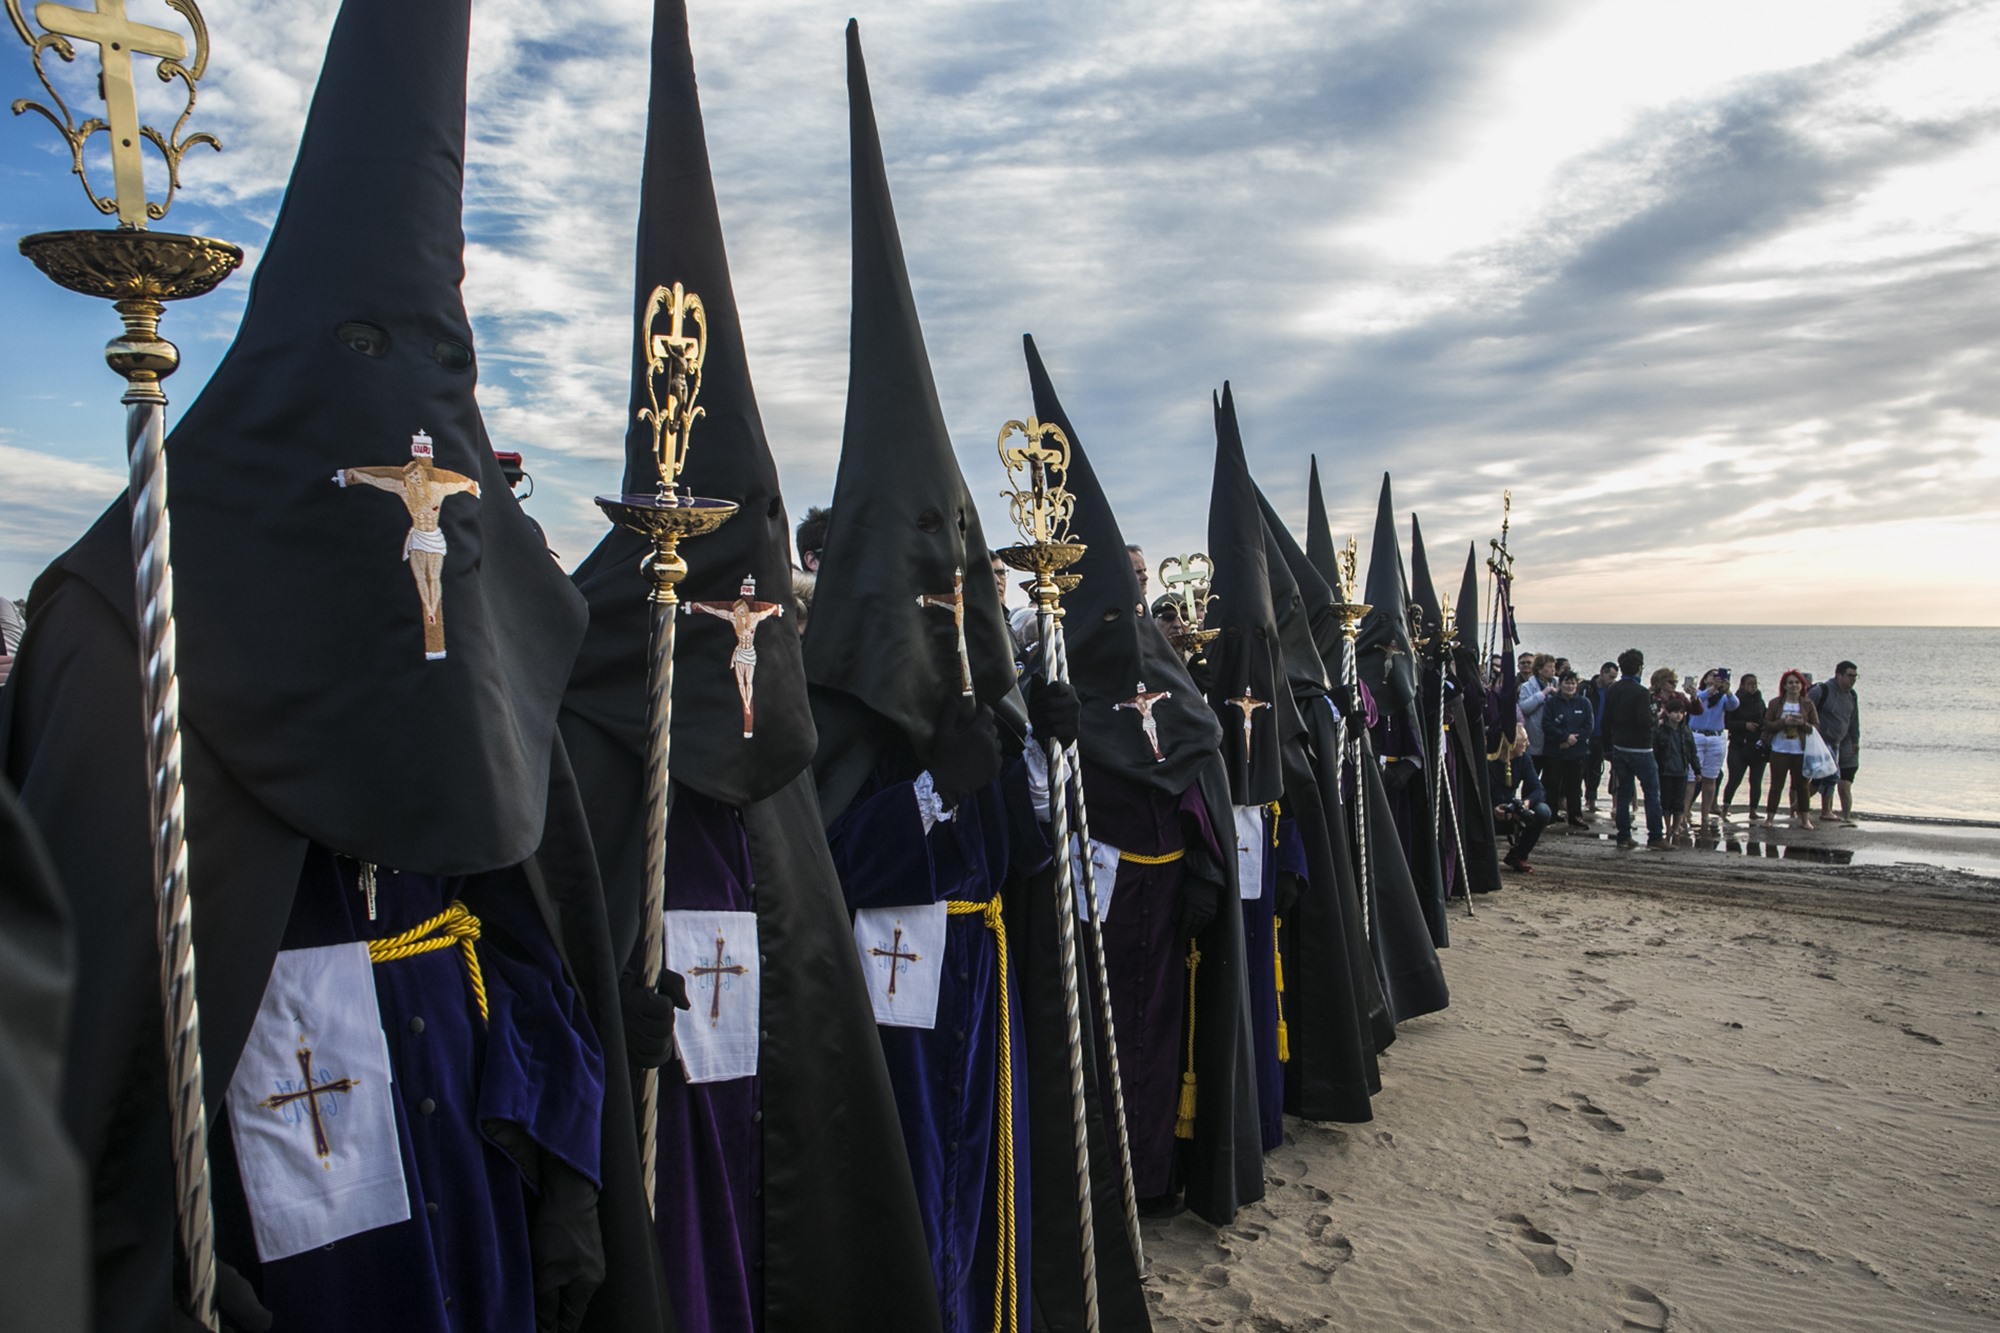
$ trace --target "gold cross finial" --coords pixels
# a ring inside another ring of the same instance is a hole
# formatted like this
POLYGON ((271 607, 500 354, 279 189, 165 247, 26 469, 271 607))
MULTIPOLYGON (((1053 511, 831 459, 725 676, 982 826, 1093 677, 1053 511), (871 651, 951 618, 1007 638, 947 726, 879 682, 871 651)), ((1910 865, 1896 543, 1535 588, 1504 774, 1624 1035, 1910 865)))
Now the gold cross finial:
POLYGON ((18 35, 29 45, 36 74, 57 109, 22 98, 11 103, 14 114, 35 110, 55 125, 72 152, 72 169, 98 211, 118 217, 121 227, 139 229, 165 216, 179 187, 178 168, 186 150, 200 143, 219 150, 219 142, 206 132, 182 137, 196 100, 196 84, 205 71, 209 50, 206 26, 193 0, 165 0, 192 28, 195 57, 188 62, 188 43, 176 32, 135 22, 126 16, 126 0, 95 0, 92 10, 45 2, 35 5, 34 18, 44 31, 38 36, 31 30, 19 0, 5 0, 8 15, 18 35), (51 51, 66 64, 76 59, 72 39, 98 46, 100 62, 99 92, 105 103, 105 116, 77 121, 43 65, 43 55, 51 51), (134 56, 158 56, 157 76, 162 83, 180 82, 187 100, 168 134, 140 123, 133 69, 134 56), (108 198, 92 188, 83 158, 87 142, 101 130, 108 136, 114 189, 108 198), (161 153, 168 170, 167 193, 157 205, 146 198, 141 141, 152 143, 161 153))
POLYGON ((1209 594, 1214 572, 1212 561, 1205 553, 1196 552, 1167 558, 1161 562, 1158 572, 1162 585, 1179 603, 1183 623, 1190 628, 1199 629, 1209 603, 1214 599, 1209 594))
POLYGON ((1009 420, 1002 426, 998 441, 999 454, 1010 478, 1020 488, 1000 493, 1009 500, 1013 521, 1026 542, 1037 546, 1066 541, 1075 498, 1064 488, 1063 477, 1069 464, 1070 444, 1062 430, 1055 423, 1041 423, 1031 416, 1027 421, 1009 420), (1008 440, 1018 433, 1025 443, 1009 446, 1008 440), (1025 473, 1025 478, 1017 481, 1017 474, 1025 473))
POLYGON ((640 343, 646 362, 646 387, 651 406, 640 409, 638 416, 652 425, 661 499, 671 498, 685 464, 692 426, 705 412, 693 404, 699 392, 707 342, 705 312, 701 299, 677 282, 670 287, 655 286, 640 323, 640 343), (655 324, 663 312, 668 318, 663 332, 656 332, 655 324), (664 378, 666 392, 664 402, 659 391, 664 378), (691 321, 693 333, 684 331, 691 321))

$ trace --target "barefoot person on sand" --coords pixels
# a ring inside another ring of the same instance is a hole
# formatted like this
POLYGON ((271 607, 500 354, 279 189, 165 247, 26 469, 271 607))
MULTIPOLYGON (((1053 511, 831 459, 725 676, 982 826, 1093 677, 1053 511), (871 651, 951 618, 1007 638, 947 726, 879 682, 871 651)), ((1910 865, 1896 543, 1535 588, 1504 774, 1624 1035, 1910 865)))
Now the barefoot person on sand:
POLYGON ((1807 729, 1818 725, 1818 711, 1806 694, 1806 679, 1798 669, 1789 669, 1781 677, 1779 697, 1771 702, 1766 712, 1764 732, 1771 749, 1770 779, 1764 823, 1769 827, 1774 824, 1780 789, 1788 776, 1790 781, 1790 805, 1794 824, 1808 830, 1815 829, 1809 810, 1809 788, 1803 774, 1804 737, 1807 729))

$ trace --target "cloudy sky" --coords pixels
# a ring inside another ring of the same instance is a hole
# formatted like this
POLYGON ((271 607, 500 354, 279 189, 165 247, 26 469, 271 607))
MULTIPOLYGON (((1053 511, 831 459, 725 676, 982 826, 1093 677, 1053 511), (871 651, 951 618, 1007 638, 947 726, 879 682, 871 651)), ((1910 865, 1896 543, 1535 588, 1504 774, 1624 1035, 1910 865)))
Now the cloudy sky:
MULTIPOLYGON (((990 531, 1003 525, 996 427, 1030 410, 1018 334, 1033 331, 1131 537, 1159 556, 1202 545, 1212 448, 1209 389, 1233 381, 1254 471, 1281 510, 1302 526, 1307 456, 1319 454, 1339 534, 1366 529, 1383 469, 1443 565, 1497 529, 1501 488, 1512 486, 1522 615, 1537 621, 2000 624, 1992 570, 2000 539, 2000 4, 1850 0, 1521 0, 1035 4, 938 0, 858 9, 904 240, 946 413, 990 531)), ((626 388, 630 263, 646 82, 647 0, 572 5, 476 0, 469 157, 467 301, 480 337, 481 399, 498 447, 523 450, 537 486, 528 506, 572 563, 603 531, 589 495, 616 485, 626 388)), ((795 515, 831 490, 843 410, 848 299, 848 190, 842 27, 851 10, 800 0, 694 4, 692 26, 712 160, 761 404, 795 515)), ((11 253, 0 268, 0 593, 15 595, 123 486, 120 407, 97 350, 117 326, 108 308, 58 291, 11 253)), ((216 46, 198 117, 228 151, 190 157, 171 225, 260 248, 275 214, 336 5, 329 0, 205 0, 216 46)), ((95 224, 47 124, 0 120, 0 233, 95 224)), ((166 321, 186 360, 169 392, 189 402, 227 345, 248 289, 242 278, 166 321)), ((24 50, 4 39, 0 96, 36 92, 24 50)), ((171 24, 161 0, 130 0, 133 17, 171 24)))

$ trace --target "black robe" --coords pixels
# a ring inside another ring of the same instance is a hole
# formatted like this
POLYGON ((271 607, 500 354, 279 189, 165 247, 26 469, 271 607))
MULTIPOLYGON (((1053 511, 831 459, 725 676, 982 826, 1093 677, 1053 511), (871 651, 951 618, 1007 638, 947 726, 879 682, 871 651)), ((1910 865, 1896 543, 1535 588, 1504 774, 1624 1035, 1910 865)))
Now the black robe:
MULTIPOLYGON (((63 1092, 64 1120, 93 1180, 95 1328, 152 1333, 166 1328, 177 1266, 141 703, 125 500, 121 498, 34 586, 31 636, 0 701, 0 762, 45 833, 74 918, 94 924, 78 937, 78 973, 93 980, 76 992, 63 1092)), ((204 717, 189 708, 182 726, 192 909, 207 1107, 211 1130, 225 1119, 223 1100, 285 931, 310 840, 271 813, 220 765, 203 732, 230 719, 204 717)), ((559 743, 551 751, 546 817, 538 848, 526 862, 498 874, 495 891, 529 896, 605 1049, 623 1049, 618 980, 590 838, 566 756, 559 743)), ((583 1328, 651 1333, 670 1327, 639 1176, 630 1084, 619 1061, 605 1068, 598 1211, 608 1276, 588 1308, 583 1328)), ((219 1204, 231 1182, 216 1181, 219 1204)))

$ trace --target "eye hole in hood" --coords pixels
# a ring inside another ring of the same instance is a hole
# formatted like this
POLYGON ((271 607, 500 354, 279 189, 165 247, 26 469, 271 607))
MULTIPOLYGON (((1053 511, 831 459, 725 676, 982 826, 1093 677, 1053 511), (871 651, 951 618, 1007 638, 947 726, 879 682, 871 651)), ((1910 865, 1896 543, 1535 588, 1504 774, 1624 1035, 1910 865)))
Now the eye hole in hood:
POLYGON ((447 371, 461 372, 470 368, 474 361, 472 350, 464 343, 454 339, 439 339, 432 347, 432 358, 447 371))
POLYGON ((377 325, 362 321, 349 321, 337 325, 334 331, 335 338, 351 350, 368 357, 378 359, 386 355, 390 346, 390 338, 386 331, 377 325))

